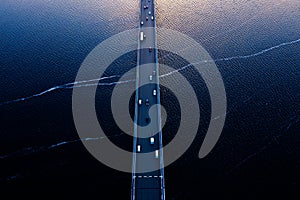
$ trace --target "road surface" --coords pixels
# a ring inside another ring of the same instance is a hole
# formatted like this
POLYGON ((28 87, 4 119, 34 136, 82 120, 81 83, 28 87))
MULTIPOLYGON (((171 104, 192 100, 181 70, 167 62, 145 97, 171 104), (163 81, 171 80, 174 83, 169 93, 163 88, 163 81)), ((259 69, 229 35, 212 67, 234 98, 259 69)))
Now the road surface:
POLYGON ((157 58, 156 43, 156 30, 154 0, 140 0, 140 24, 139 47, 137 65, 137 81, 136 85, 138 89, 136 93, 135 121, 141 126, 147 126, 147 129, 136 128, 135 130, 134 147, 133 147, 135 154, 133 161, 132 190, 132 200, 165 200, 163 160, 163 155, 161 151, 157 151, 162 147, 162 135, 161 130, 157 133, 150 133, 154 130, 160 130, 161 122, 160 115, 160 111, 159 107, 155 107, 154 113, 154 117, 150 118, 149 115, 149 110, 152 105, 160 104, 160 99, 157 58), (144 173, 136 173, 143 164, 149 165, 157 168, 160 170, 144 173), (154 156, 146 157, 141 156, 141 153, 149 153, 150 151, 154 156), (137 138, 142 135, 147 137, 145 138, 137 138), (151 126, 149 125, 151 121, 151 126))

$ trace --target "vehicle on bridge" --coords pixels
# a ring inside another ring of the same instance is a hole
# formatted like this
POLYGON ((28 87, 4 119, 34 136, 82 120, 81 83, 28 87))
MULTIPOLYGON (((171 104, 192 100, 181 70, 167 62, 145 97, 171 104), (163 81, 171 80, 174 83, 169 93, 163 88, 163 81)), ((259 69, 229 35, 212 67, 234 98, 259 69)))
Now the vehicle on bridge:
POLYGON ((151 137, 150 140, 150 144, 153 145, 154 143, 154 137, 151 137))
POLYGON ((139 105, 142 105, 142 99, 139 99, 138 102, 139 105))
POLYGON ((140 32, 140 40, 143 41, 143 39, 147 36, 142 32, 140 32))
POLYGON ((154 88, 153 93, 153 95, 156 96, 157 92, 154 88))
POLYGON ((159 156, 159 151, 157 149, 155 152, 155 158, 158 158, 159 156))
POLYGON ((149 99, 146 99, 145 104, 147 106, 151 105, 150 104, 149 99))

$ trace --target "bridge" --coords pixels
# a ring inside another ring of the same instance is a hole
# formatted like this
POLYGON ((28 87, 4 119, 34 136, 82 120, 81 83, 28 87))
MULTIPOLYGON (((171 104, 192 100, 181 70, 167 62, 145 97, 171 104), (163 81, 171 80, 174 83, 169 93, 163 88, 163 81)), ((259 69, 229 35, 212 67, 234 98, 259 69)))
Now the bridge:
POLYGON ((153 116, 149 117, 149 111, 152 105, 160 104, 159 72, 158 67, 158 53, 156 49, 156 25, 154 0, 140 0, 140 18, 139 49, 137 53, 136 88, 135 121, 133 148, 132 179, 131 200, 165 200, 164 171, 162 145, 161 119, 160 106, 154 106, 153 116), (158 169, 154 171, 139 173, 145 165, 158 169), (150 153, 151 156, 142 156, 141 153, 150 153), (136 125, 147 126, 147 129, 143 129, 136 125), (154 130, 160 130, 156 133, 154 130))

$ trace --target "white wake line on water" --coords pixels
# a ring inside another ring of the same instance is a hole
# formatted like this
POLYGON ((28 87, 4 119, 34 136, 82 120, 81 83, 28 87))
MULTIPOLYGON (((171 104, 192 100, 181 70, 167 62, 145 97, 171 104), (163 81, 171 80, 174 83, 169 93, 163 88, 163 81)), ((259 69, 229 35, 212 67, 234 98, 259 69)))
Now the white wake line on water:
POLYGON ((18 151, 4 155, 2 155, 1 154, 0 159, 4 159, 21 155, 28 155, 39 152, 53 149, 62 146, 74 143, 81 142, 90 141, 101 140, 107 138, 111 138, 118 137, 125 134, 124 132, 110 136, 102 137, 88 138, 84 138, 72 140, 65 141, 61 142, 48 146, 36 146, 24 148, 18 151))
POLYGON ((171 75, 175 73, 183 70, 187 68, 196 64, 214 62, 229 61, 233 60, 244 59, 255 57, 266 53, 284 46, 295 44, 300 42, 300 39, 299 39, 288 42, 282 43, 278 45, 268 48, 252 54, 246 55, 234 56, 225 58, 213 59, 209 60, 205 60, 197 62, 191 63, 178 69, 162 75, 159 77, 165 77, 171 75))
MULTIPOLYGON (((266 53, 284 46, 286 46, 298 43, 300 42, 300 38, 289 42, 285 42, 278 45, 267 48, 255 53, 246 55, 232 56, 233 57, 221 58, 217 59, 205 60, 194 63, 190 63, 189 65, 203 63, 210 62, 214 62, 227 61, 241 59, 245 59, 258 56, 266 53)), ((192 47, 192 46, 181 50, 178 52, 184 51, 192 47)), ((163 57, 166 57, 170 54, 167 54, 167 55, 163 57)))
MULTIPOLYGON (((81 141, 100 140, 105 138, 107 137, 100 137, 98 138, 86 138, 74 140, 65 141, 54 144, 47 147, 33 147, 23 148, 22 150, 12 153, 1 156, 0 155, 0 159, 4 159, 22 154, 23 155, 33 154, 31 153, 39 152, 44 150, 57 148, 64 145, 81 141)), ((286 42, 270 48, 262 50, 262 51, 252 54, 243 56, 237 56, 226 58, 222 58, 214 60, 214 61, 224 61, 236 59, 243 59, 252 57, 260 55, 273 50, 287 45, 294 44, 300 42, 300 39, 289 42, 286 42)), ((99 83, 92 84, 76 85, 77 84, 86 83, 94 81, 102 80, 117 77, 121 77, 117 75, 113 75, 115 76, 104 77, 99 79, 88 80, 69 83, 59 86, 55 86, 55 87, 48 89, 51 91, 56 90, 52 88, 67 88, 82 87, 86 87, 92 85, 99 85, 99 83)), ((181 71, 192 65, 193 64, 189 64, 179 69, 173 71, 169 73, 161 75, 160 77, 165 77, 173 74, 174 73, 181 71)), ((112 82, 110 83, 100 83, 100 85, 102 84, 109 85, 118 84, 118 82, 112 82)), ((31 96, 39 96, 43 94, 47 93, 48 90, 45 91, 38 94, 31 96)), ((112 136, 108 136, 108 138, 111 137, 116 137, 121 135, 125 133, 120 133, 122 134, 117 134, 112 136)), ((134 80, 129 80, 127 81, 120 81, 120 83, 125 83, 131 81, 136 81, 134 80)), ((200 61, 203 62, 210 62, 208 61, 200 61)), ((29 99, 29 96, 25 98, 29 99)), ((0 102, 0 105, 3 105, 3 103, 1 104, 0 102)), ((17 103, 17 100, 13 100, 16 101, 17 103)))
POLYGON ((296 39, 298 40, 294 40, 289 42, 285 42, 280 44, 263 50, 256 53, 250 54, 249 55, 235 56, 227 58, 216 59, 215 62, 221 61, 225 61, 237 59, 245 59, 258 56, 266 53, 275 49, 277 49, 284 46, 295 44, 300 42, 300 39, 296 39))
MULTIPOLYGON (((53 91, 60 89, 71 89, 77 87, 90 86, 96 84, 85 84, 81 85, 79 84, 93 82, 108 79, 119 77, 121 76, 117 75, 114 75, 112 76, 104 77, 97 79, 85 80, 81 81, 77 81, 68 83, 61 85, 55 86, 48 89, 39 93, 31 95, 31 96, 24 97, 13 100, 5 101, 6 102, 1 102, 0 105, 1 106, 13 103, 17 103, 17 102, 29 100, 33 98, 38 97, 53 91)), ((98 83, 95 85, 112 85, 117 83, 119 82, 113 82, 109 83, 98 83)))
MULTIPOLYGON (((92 141, 101 140, 105 138, 107 138, 118 137, 126 133, 119 133, 121 134, 117 134, 110 136, 102 137, 88 138, 84 138, 72 140, 61 142, 48 146, 40 146, 30 147, 24 148, 18 151, 4 155, 0 155, 0 159, 3 160, 3 159, 7 159, 19 156, 29 155, 40 152, 50 150, 56 148, 58 148, 62 146, 79 142, 92 141)), ((0 177, 0 182, 4 180, 9 181, 19 178, 23 175, 20 174, 17 174, 12 176, 6 177, 0 177)))
POLYGON ((111 136, 99 137, 89 138, 91 137, 87 138, 84 138, 73 140, 66 141, 51 145, 52 146, 47 147, 47 149, 51 149, 56 148, 63 145, 79 142, 90 141, 101 140, 107 138, 117 137, 122 135, 125 133, 119 133, 121 134, 116 134, 111 136))
MULTIPOLYGON (((104 77, 97 79, 86 80, 68 83, 62 85, 56 86, 53 87, 42 92, 26 97, 19 98, 14 100, 5 101, 0 103, 0 106, 19 102, 29 100, 33 98, 38 97, 50 92, 60 89, 71 89, 77 87, 86 87, 98 85, 101 86, 106 86, 125 83, 131 82, 136 80, 131 80, 115 82, 105 83, 83 84, 81 83, 87 83, 97 81, 114 78, 118 77, 122 77, 119 75, 111 75, 113 76, 104 77)), ((218 62, 236 60, 241 59, 245 59, 255 57, 266 53, 284 46, 295 44, 300 42, 300 39, 299 39, 288 42, 285 42, 280 44, 260 51, 252 54, 246 55, 235 56, 224 58, 215 59, 199 61, 199 62, 192 63, 170 72, 159 76, 161 78, 166 77, 183 70, 187 68, 196 64, 211 62, 218 62)))

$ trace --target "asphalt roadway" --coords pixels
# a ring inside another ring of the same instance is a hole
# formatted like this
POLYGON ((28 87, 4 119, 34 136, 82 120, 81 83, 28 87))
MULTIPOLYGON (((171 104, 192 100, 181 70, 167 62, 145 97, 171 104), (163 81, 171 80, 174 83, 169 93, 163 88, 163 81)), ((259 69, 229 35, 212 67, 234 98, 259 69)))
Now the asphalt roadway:
MULTIPOLYGON (((147 130, 136 128, 137 136, 146 136, 146 138, 136 138, 134 143, 136 155, 135 160, 135 171, 138 171, 139 167, 146 165, 160 168, 163 159, 160 153, 156 152, 162 145, 161 136, 161 132, 156 133, 154 130, 159 130, 160 122, 160 112, 158 107, 154 107, 154 114, 150 119, 149 114, 149 110, 151 106, 160 103, 159 99, 158 74, 157 56, 157 52, 155 48, 156 42, 155 28, 154 4, 153 0, 141 0, 140 19, 140 30, 139 41, 140 49, 138 53, 138 64, 139 70, 137 70, 137 75, 138 99, 136 103, 136 115, 137 123, 141 126, 147 126, 147 130), (150 157, 141 156, 141 153, 148 153, 151 152, 150 157), (153 27, 153 29, 144 29, 147 27, 153 27)), ((133 183, 132 200, 164 200, 164 176, 163 169, 145 173, 133 173, 133 183)))

